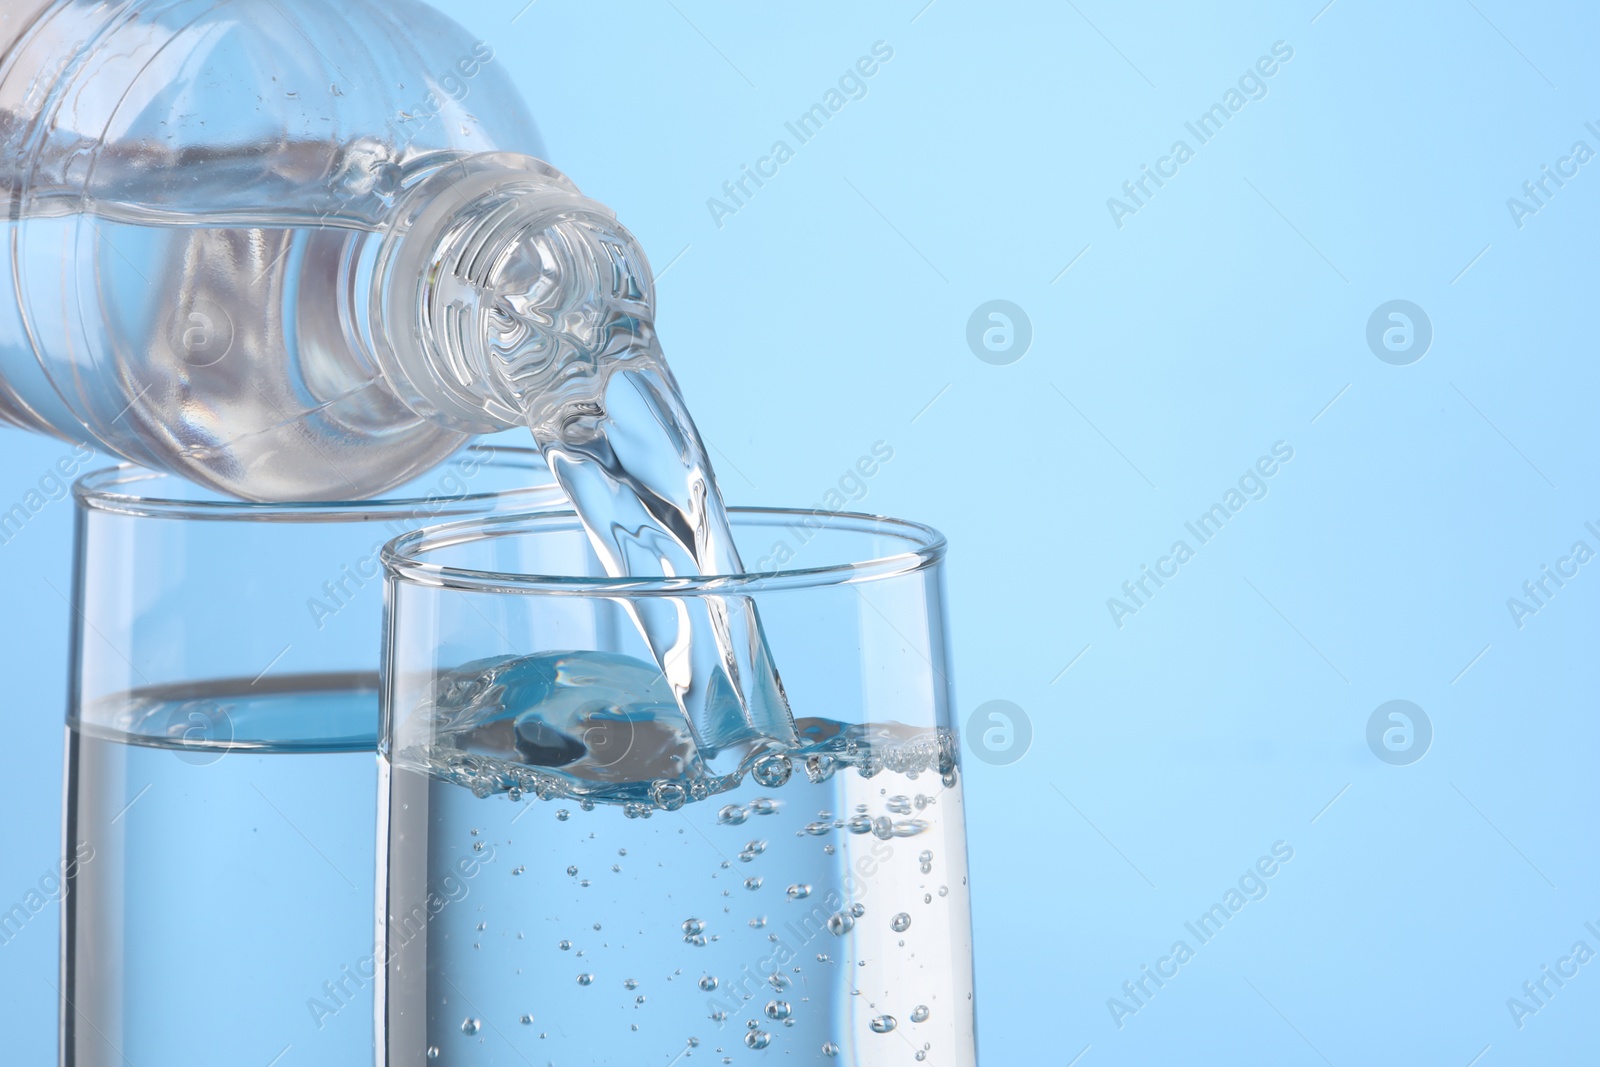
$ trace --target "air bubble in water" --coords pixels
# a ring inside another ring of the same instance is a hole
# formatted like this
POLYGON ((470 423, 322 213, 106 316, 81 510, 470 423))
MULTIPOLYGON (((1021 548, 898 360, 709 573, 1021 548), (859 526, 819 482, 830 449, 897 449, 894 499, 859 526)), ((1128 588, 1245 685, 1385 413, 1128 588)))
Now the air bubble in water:
POLYGON ((772 1000, 764 1007, 765 1014, 769 1019, 780 1021, 788 1019, 791 1013, 791 1006, 787 1001, 777 1000, 772 1000))
POLYGON ((662 780, 654 783, 651 787, 651 797, 656 806, 668 811, 675 811, 683 807, 687 799, 687 793, 682 785, 671 781, 662 780))
POLYGON ((558 943, 558 948, 563 951, 569 951, 572 947, 572 943, 568 940, 563 940, 558 943))
POLYGON ((720 808, 718 815, 718 823, 725 825, 739 825, 747 821, 750 811, 739 805, 731 804, 720 808))
POLYGON ((882 816, 872 820, 871 829, 874 835, 880 839, 887 840, 894 836, 894 825, 888 817, 882 816))
POLYGON ((829 833, 832 828, 831 822, 820 821, 807 824, 804 828, 805 833, 812 836, 824 836, 829 833))
POLYGON ((827 924, 829 931, 836 936, 842 936, 848 933, 853 928, 855 920, 848 912, 838 912, 829 917, 827 924))
POLYGON ((803 899, 809 896, 812 892, 812 888, 809 884, 802 883, 789 886, 787 890, 787 895, 789 899, 796 900, 803 899))
POLYGON ((912 1010, 910 1018, 913 1023, 920 1023, 924 1022, 929 1018, 930 1014, 929 1008, 925 1005, 919 1005, 912 1010))
POLYGON ((827 1042, 823 1044, 821 1051, 823 1055, 830 1058, 834 1058, 838 1056, 840 1052, 839 1046, 832 1042, 827 1042))
POLYGON ((943 897, 948 895, 948 886, 940 886, 938 890, 938 895, 943 897))
POLYGON ((718 980, 715 976, 705 975, 699 981, 699 987, 705 992, 713 992, 718 986, 718 980))
POLYGON ((532 1015, 525 1013, 520 1018, 520 1022, 524 1025, 531 1025, 534 1020, 532 1015))
POLYGON ((749 920, 748 924, 751 928, 758 929, 764 928, 768 920, 764 917, 756 917, 749 920))
POLYGON ((781 754, 773 754, 762 758, 755 764, 752 773, 758 783, 766 788, 777 788, 782 786, 791 778, 792 766, 788 757, 781 754))
POLYGON ((891 927, 894 932, 905 932, 911 924, 911 918, 907 912, 899 912, 891 919, 891 927))
POLYGON ((754 876, 744 880, 744 886, 747 890, 754 891, 760 889, 763 883, 763 878, 760 876, 754 876))
POLYGON ((846 829, 852 834, 865 834, 873 831, 873 820, 867 814, 856 814, 849 819, 846 824, 846 829))
POLYGON ((467 1035, 474 1035, 478 1033, 481 1028, 481 1021, 475 1018, 467 1017, 461 1025, 461 1031, 467 1035))
POLYGON ((852 917, 859 919, 865 914, 866 910, 863 904, 856 902, 851 905, 849 912, 852 917))
POLYGON ((691 918, 683 922, 681 928, 685 936, 689 937, 703 933, 705 929, 705 925, 703 921, 695 918, 691 918))
POLYGON ((565 872, 570 876, 576 876, 578 872, 578 868, 574 865, 570 865, 565 872))
POLYGON ((638 981, 632 978, 626 978, 623 983, 626 990, 635 990, 638 986, 638 981))
POLYGON ((514 875, 522 875, 525 871, 525 866, 519 865, 513 869, 511 873, 514 875))
POLYGON ((892 1015, 880 1015, 872 1019, 869 1024, 872 1031, 876 1033, 888 1033, 894 1030, 897 1025, 897 1021, 892 1015))
POLYGON ((909 797, 902 795, 896 795, 888 798, 886 804, 887 810, 893 813, 900 814, 909 814, 911 810, 911 802, 909 797))
POLYGON ((755 798, 749 806, 750 812, 756 815, 763 816, 770 815, 776 812, 779 806, 777 801, 769 798, 755 798))
POLYGON ((565 809, 559 809, 556 813, 556 818, 560 821, 567 821, 570 817, 570 812, 565 809))
POLYGON ((587 986, 592 985, 595 976, 591 973, 582 973, 577 976, 577 983, 581 986, 587 986))
POLYGON ((429 1046, 426 1053, 428 1059, 433 1060, 438 1059, 440 1052, 439 1048, 436 1046, 429 1046))
POLYGON ((765 1049, 770 1043, 770 1035, 763 1031, 756 1029, 747 1032, 744 1038, 744 1043, 749 1047, 756 1050, 765 1049))

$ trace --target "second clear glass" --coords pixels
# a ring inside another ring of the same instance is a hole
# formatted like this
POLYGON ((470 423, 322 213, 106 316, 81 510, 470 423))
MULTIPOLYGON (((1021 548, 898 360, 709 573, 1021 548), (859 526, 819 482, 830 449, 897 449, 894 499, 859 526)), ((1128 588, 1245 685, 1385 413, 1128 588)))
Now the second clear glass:
POLYGON ((60 1044, 65 1067, 266 1065, 292 1045, 292 1064, 346 1067, 372 1060, 374 845, 381 605, 379 551, 386 540, 421 523, 512 508, 529 511, 565 503, 537 452, 478 443, 389 500, 260 505, 222 497, 171 476, 124 466, 86 475, 78 484, 68 725, 60 1044))

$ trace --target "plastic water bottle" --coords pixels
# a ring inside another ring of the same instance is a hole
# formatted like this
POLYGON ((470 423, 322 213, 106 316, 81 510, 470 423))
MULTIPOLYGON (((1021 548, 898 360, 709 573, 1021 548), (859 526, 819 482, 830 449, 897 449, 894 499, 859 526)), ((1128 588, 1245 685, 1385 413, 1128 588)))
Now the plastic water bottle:
POLYGON ((434 465, 474 434, 527 424, 532 394, 564 388, 592 370, 562 338, 572 310, 602 297, 647 304, 653 297, 644 255, 611 214, 546 163, 537 129, 495 47, 416 0, 7 0, 0 25, 0 420, 98 447, 245 499, 351 499, 376 495, 434 465))

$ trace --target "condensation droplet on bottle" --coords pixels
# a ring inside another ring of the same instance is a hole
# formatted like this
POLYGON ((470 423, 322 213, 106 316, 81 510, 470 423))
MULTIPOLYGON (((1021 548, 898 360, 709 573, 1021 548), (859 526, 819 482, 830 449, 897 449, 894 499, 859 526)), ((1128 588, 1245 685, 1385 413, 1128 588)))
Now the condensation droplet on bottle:
POLYGON ((873 1032, 882 1034, 892 1032, 897 1026, 897 1021, 893 1016, 885 1014, 874 1017, 869 1024, 870 1028, 873 1032))
POLYGON ((907 912, 901 912, 892 917, 891 924, 891 929, 897 933, 906 931, 911 924, 911 918, 907 912))

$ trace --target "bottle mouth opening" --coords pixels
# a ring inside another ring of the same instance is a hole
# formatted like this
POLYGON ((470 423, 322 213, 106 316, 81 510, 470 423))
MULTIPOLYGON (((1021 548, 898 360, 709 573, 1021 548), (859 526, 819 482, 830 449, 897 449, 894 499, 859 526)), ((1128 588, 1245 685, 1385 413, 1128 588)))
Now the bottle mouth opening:
POLYGON ((948 546, 942 533, 921 523, 861 513, 803 509, 737 507, 728 509, 735 537, 743 536, 747 559, 758 561, 747 574, 668 577, 614 577, 603 574, 538 573, 553 558, 573 559, 572 549, 586 543, 586 530, 574 512, 562 509, 534 515, 502 514, 425 527, 396 537, 384 546, 381 557, 388 575, 397 580, 439 588, 486 593, 617 597, 660 597, 710 596, 871 582, 927 570, 941 562, 948 546))
POLYGON ((606 320, 621 311, 647 318, 654 299, 648 263, 638 245, 604 205, 588 199, 559 171, 532 157, 486 153, 459 159, 418 181, 406 192, 384 237, 376 269, 374 321, 382 326, 375 348, 382 371, 413 410, 435 422, 465 433, 485 433, 528 424, 540 400, 593 373, 594 354, 606 320))
POLYGON ((80 508, 137 517, 221 521, 312 523, 316 522, 435 521, 482 513, 489 504, 521 512, 568 506, 568 502, 538 450, 477 441, 465 447, 428 472, 376 499, 345 501, 260 502, 241 500, 191 483, 176 475, 125 464, 90 471, 73 482, 72 495, 80 508))

